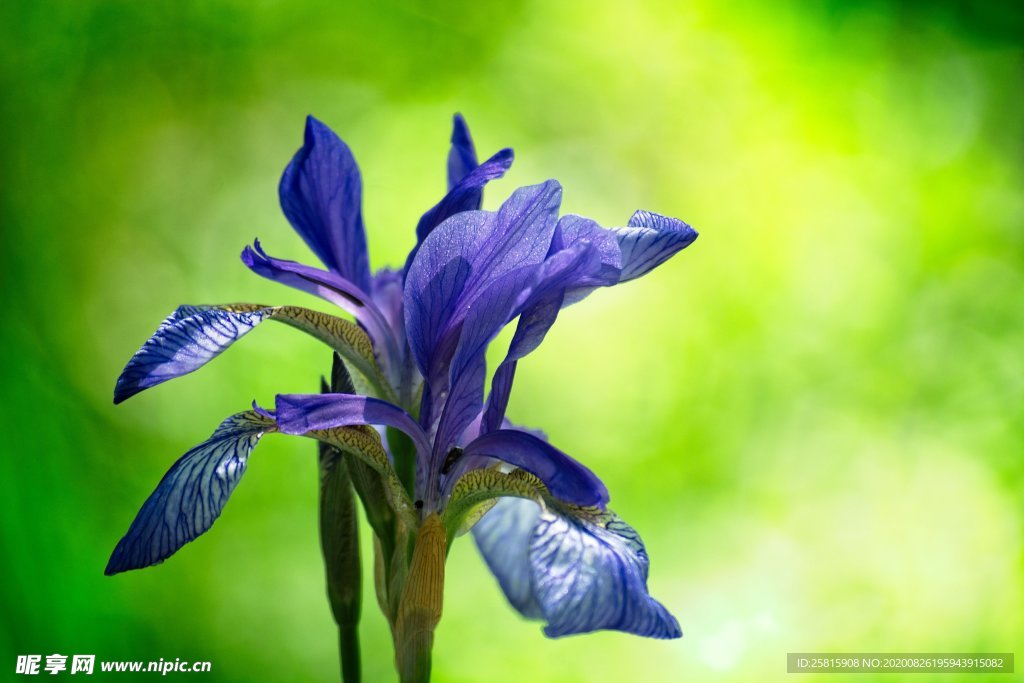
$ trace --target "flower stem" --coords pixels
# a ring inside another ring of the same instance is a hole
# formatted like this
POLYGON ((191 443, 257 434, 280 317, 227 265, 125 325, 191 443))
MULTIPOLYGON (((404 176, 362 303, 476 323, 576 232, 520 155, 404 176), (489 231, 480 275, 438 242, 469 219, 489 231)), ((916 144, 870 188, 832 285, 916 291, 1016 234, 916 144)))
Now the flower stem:
POLYGON ((343 683, 359 683, 361 679, 361 666, 357 623, 348 625, 339 625, 339 650, 341 661, 341 671, 343 683))

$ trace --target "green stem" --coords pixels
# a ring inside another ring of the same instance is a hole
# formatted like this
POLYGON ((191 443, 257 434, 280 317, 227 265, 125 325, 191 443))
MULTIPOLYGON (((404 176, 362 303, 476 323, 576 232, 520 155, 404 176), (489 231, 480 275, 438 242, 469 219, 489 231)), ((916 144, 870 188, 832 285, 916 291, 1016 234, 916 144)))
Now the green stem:
POLYGON ((361 679, 361 666, 358 633, 358 623, 345 625, 339 625, 339 649, 341 661, 342 682, 347 683, 359 683, 361 679))

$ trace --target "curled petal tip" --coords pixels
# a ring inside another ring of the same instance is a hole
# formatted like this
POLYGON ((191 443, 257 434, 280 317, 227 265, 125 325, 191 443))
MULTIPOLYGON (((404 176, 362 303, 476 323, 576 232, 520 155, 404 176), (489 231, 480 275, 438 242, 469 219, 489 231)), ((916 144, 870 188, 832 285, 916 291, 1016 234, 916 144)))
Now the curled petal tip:
POLYGON ((257 401, 254 399, 252 402, 252 409, 258 414, 268 419, 276 421, 275 411, 266 409, 258 405, 257 401))

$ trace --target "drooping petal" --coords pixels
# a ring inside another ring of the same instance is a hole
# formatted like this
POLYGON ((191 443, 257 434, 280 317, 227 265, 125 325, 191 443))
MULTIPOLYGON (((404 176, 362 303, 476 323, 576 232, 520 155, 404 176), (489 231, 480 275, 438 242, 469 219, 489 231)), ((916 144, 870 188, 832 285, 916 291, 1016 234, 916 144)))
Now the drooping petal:
POLYGON ((541 507, 533 501, 516 498, 503 499, 472 529, 482 553, 514 607, 528 617, 541 618, 548 622, 543 631, 551 638, 600 630, 617 630, 653 638, 676 638, 682 635, 677 622, 667 609, 649 595, 647 588, 649 560, 641 539, 634 529, 610 512, 601 513, 578 508, 541 507), (528 583, 524 577, 524 554, 528 572, 528 583))
POLYGON ((476 543, 486 563, 498 580, 501 587, 512 606, 527 618, 542 619, 543 613, 534 593, 532 578, 532 570, 529 560, 529 548, 532 536, 540 517, 541 507, 532 501, 518 498, 506 497, 498 500, 495 506, 477 522, 472 531, 476 543))
POLYGON ((520 301, 513 315, 520 315, 518 324, 505 359, 500 363, 493 376, 491 391, 484 411, 481 429, 481 433, 497 429, 502 422, 507 405, 517 362, 538 347, 553 324, 563 303, 565 292, 583 282, 592 282, 603 267, 597 247, 589 241, 581 239, 555 253, 545 261, 532 288, 524 299, 520 301))
POLYGON ((651 597, 647 589, 649 559, 641 539, 634 529, 612 513, 592 514, 582 511, 570 514, 550 508, 541 512, 530 543, 530 561, 536 598, 541 605, 547 624, 543 632, 551 638, 606 629, 617 630, 653 638, 676 638, 682 635, 676 620, 665 607, 651 597))
POLYGON ((610 500, 607 488, 593 472, 567 454, 534 435, 522 431, 502 429, 483 434, 464 448, 464 457, 489 456, 530 472, 541 480, 554 497, 579 506, 603 506, 610 500))
POLYGON ((303 147, 297 152, 283 173, 279 187, 280 200, 283 212, 297 232, 328 268, 354 283, 364 291, 369 288, 370 276, 366 239, 361 210, 362 185, 359 170, 350 150, 340 138, 323 123, 309 115, 306 124, 303 147))
POLYGON ((116 546, 105 570, 107 575, 158 564, 209 529, 219 515, 245 470, 248 456, 264 433, 274 430, 273 422, 250 410, 230 417, 221 424, 209 439, 189 451, 173 465, 144 504, 126 534, 116 546))
POLYGON ((267 307, 250 304, 235 304, 223 306, 181 306, 165 320, 154 334, 129 361, 117 381, 114 402, 119 403, 145 389, 197 370, 217 356, 263 321, 276 320, 302 330, 321 340, 343 355, 379 391, 386 395, 390 390, 376 363, 371 342, 364 331, 351 322, 320 312, 298 307, 267 307))
POLYGON ((495 371, 482 422, 482 431, 498 428, 506 410, 518 361, 537 348, 557 318, 560 309, 578 301, 598 287, 610 286, 636 278, 648 272, 694 241, 698 234, 687 223, 648 212, 637 211, 630 220, 629 227, 605 229, 591 219, 570 215, 560 217, 556 231, 556 242, 561 242, 562 251, 556 250, 548 261, 553 262, 566 252, 586 244, 596 253, 596 259, 563 273, 561 280, 554 280, 545 287, 538 287, 531 303, 525 306, 506 357, 495 371))
POLYGON ((676 253, 691 244, 698 236, 697 232, 688 224, 680 220, 641 210, 635 212, 628 222, 628 227, 614 230, 621 253, 621 276, 619 282, 624 282, 642 276, 667 260, 676 253))
POLYGON ((366 329, 374 343, 383 365, 391 371, 390 360, 398 356, 398 347, 387 321, 368 292, 340 275, 300 264, 296 262, 269 257, 256 239, 254 247, 246 247, 241 254, 242 262, 258 275, 319 297, 331 302, 353 315, 366 329))
POLYGON ((310 431, 355 425, 385 425, 401 430, 414 440, 418 451, 424 454, 429 453, 429 445, 426 436, 412 417, 399 407, 385 401, 358 395, 328 393, 324 394, 277 394, 275 414, 280 431, 287 434, 305 434, 310 431))
POLYGON ((477 157, 474 145, 464 118, 461 114, 456 113, 453 118, 453 128, 451 138, 451 146, 448 157, 447 168, 448 187, 450 191, 477 166, 477 157))
MULTIPOLYGON (((517 269, 538 265, 543 261, 550 246, 562 190, 556 181, 549 181, 543 184, 519 189, 503 205, 497 213, 469 211, 454 215, 436 228, 426 239, 409 269, 404 295, 407 332, 414 357, 434 396, 439 396, 446 391, 446 368, 458 345, 462 324, 477 299, 498 279, 517 269)), ((425 425, 434 417, 428 404, 420 417, 425 425)))

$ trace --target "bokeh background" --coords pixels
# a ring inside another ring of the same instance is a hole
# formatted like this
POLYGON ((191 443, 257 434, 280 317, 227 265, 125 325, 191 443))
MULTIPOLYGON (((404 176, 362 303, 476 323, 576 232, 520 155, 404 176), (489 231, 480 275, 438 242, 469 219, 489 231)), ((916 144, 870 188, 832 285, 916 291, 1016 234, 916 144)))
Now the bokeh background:
MULTIPOLYGON (((362 167, 373 266, 402 263, 418 216, 441 196, 451 113, 465 113, 482 155, 512 145, 518 158, 507 179, 490 185, 485 205, 493 208, 515 187, 555 177, 565 185, 565 209, 618 226, 639 206, 686 219, 702 232, 697 244, 643 280, 598 294, 565 312, 542 348, 521 365, 510 414, 587 462, 610 485, 614 508, 643 533, 653 561, 650 590, 677 614, 686 636, 668 643, 609 633, 551 641, 512 611, 468 540, 454 547, 435 659, 435 681, 782 681, 788 651, 1012 651, 1024 642, 1024 107, 1024 20, 1011 3, 457 2, 298 3, 246 2, 6 2, 0 5, 0 258, 3 299, 2 382, 0 669, 13 673, 15 654, 93 653, 102 659, 209 659, 208 681, 333 681, 338 667, 317 549, 314 445, 299 439, 267 438, 215 529, 161 566, 108 579, 101 574, 108 554, 167 467, 228 415, 280 392, 313 390, 330 357, 317 343, 280 325, 263 328, 204 370, 113 407, 112 386, 123 363, 177 304, 246 301, 318 305, 313 299, 252 276, 237 256, 256 235, 275 255, 312 260, 277 208, 276 182, 301 139, 304 115, 314 112, 347 139, 362 167)), ((363 639, 366 681, 393 681, 389 636, 367 586, 363 639)))

